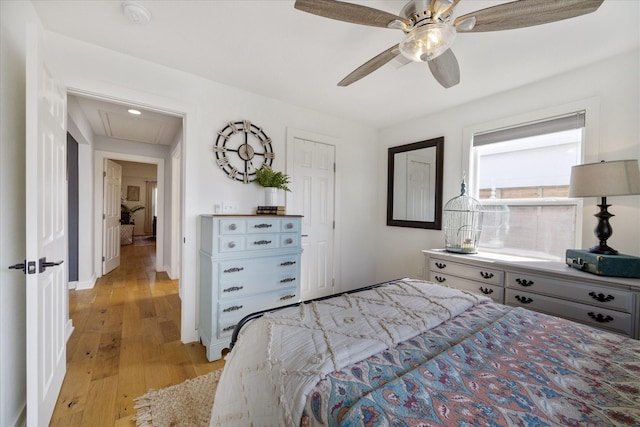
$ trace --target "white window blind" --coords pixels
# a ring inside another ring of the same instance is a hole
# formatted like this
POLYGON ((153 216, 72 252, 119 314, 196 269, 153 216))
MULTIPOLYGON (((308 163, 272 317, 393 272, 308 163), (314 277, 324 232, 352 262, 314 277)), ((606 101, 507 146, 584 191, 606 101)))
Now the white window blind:
POLYGON ((581 129, 585 127, 585 112, 581 111, 567 115, 548 119, 540 121, 516 126, 477 134, 474 135, 473 142, 473 146, 478 146, 536 136, 571 130, 581 129))

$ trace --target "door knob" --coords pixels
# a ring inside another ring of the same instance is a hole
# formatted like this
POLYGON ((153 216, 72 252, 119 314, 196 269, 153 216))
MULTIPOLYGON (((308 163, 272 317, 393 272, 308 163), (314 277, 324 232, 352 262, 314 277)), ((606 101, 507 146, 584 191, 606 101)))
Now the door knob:
POLYGON ((32 261, 27 262, 26 260, 22 263, 20 263, 12 265, 7 268, 11 269, 22 270, 24 274, 35 274, 36 270, 36 262, 32 261))
POLYGON ((59 265, 63 263, 63 260, 62 260, 55 262, 48 262, 45 257, 39 259, 39 272, 41 273, 45 271, 47 267, 51 267, 59 265))

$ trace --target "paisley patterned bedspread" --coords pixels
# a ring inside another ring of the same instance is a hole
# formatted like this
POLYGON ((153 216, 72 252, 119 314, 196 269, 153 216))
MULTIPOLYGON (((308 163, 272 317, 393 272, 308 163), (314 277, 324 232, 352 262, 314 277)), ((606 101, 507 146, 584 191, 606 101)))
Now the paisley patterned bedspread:
POLYGON ((444 324, 355 364, 327 376, 309 393, 301 425, 306 426, 546 426, 566 425, 579 426, 640 425, 640 342, 561 319, 519 308, 514 308, 483 302, 444 324))

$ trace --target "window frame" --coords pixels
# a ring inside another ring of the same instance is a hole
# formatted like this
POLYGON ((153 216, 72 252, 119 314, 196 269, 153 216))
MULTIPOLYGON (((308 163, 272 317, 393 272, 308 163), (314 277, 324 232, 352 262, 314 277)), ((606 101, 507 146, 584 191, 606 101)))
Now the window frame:
MULTIPOLYGON (((462 153, 461 160, 462 171, 466 171, 468 183, 468 194, 475 198, 479 198, 479 177, 477 163, 478 159, 473 154, 473 141, 474 135, 511 127, 515 127, 532 122, 543 121, 551 118, 583 111, 586 117, 584 129, 582 150, 580 163, 597 162, 599 142, 599 98, 590 98, 572 103, 547 108, 515 116, 492 120, 474 125, 470 125, 463 128, 462 153)), ((583 220, 584 212, 582 199, 568 198, 546 198, 542 200, 530 199, 508 199, 509 204, 524 206, 576 206, 576 218, 574 242, 574 248, 582 248, 582 242, 585 237, 585 231, 583 227, 583 220)), ((479 247, 482 252, 495 252, 513 255, 523 255, 516 250, 497 250, 493 248, 479 247)))

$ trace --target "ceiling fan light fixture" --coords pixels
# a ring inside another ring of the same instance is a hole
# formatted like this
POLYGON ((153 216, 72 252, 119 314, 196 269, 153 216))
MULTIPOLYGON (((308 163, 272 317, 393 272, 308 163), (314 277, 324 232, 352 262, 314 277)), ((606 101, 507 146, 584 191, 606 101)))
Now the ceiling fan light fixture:
POLYGON ((447 23, 430 23, 419 27, 410 32, 404 40, 400 43, 399 48, 402 55, 411 60, 417 62, 427 62, 437 57, 449 49, 455 38, 456 32, 454 27, 447 23))

